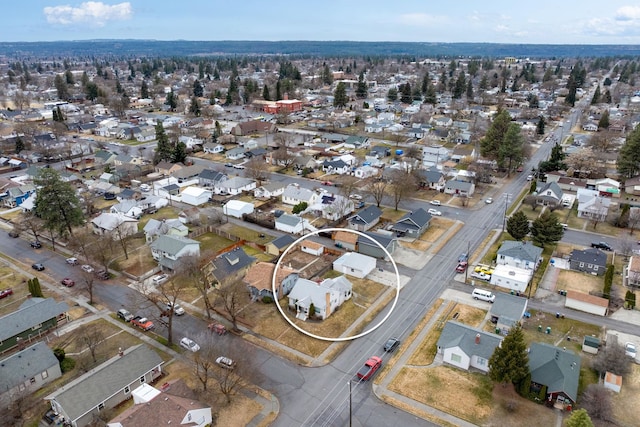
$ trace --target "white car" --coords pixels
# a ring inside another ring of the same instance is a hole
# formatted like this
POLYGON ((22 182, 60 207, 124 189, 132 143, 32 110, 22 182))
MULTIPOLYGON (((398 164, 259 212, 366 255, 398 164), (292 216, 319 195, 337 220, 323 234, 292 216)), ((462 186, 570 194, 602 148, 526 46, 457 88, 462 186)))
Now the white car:
POLYGON ((436 206, 441 206, 441 202, 438 200, 432 200, 431 199, 430 204, 436 206))
POLYGON ((442 212, 432 208, 430 209, 428 209, 428 213, 433 216, 441 216, 442 214, 442 212))
POLYGON ((77 265, 78 263, 78 262, 77 258, 73 257, 71 257, 66 259, 66 263, 72 265, 77 265))
POLYGON ((169 278, 168 274, 159 274, 161 275, 154 276, 152 279, 152 283, 157 286, 162 284, 166 282, 169 278))
POLYGON ((200 346, 188 337, 183 337, 180 342, 180 346, 192 352, 196 352, 200 350, 200 346))
POLYGON ((493 203, 493 199, 490 197, 486 199, 485 202, 486 204, 490 204, 493 203))
MULTIPOLYGON (((175 304, 174 310, 173 310, 175 315, 180 316, 185 314, 185 310, 178 304, 175 304)), ((174 305, 170 302, 169 301, 166 305, 166 310, 171 310, 173 306, 174 305)))
POLYGON ((95 269, 91 266, 87 264, 83 265, 81 267, 82 270, 88 273, 92 273, 94 270, 95 269))
POLYGON ((232 369, 235 367, 235 363, 232 359, 222 356, 221 356, 216 359, 216 364, 223 368, 228 369, 232 369))
POLYGON ((637 352, 635 344, 631 342, 626 342, 625 345, 625 354, 629 357, 633 358, 634 359, 636 358, 637 352))

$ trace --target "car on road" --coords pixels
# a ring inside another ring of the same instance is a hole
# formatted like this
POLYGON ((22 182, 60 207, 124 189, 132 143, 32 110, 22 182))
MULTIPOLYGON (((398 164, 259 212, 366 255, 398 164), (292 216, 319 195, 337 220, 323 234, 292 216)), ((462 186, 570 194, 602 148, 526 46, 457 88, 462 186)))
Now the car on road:
POLYGON ((527 177, 527 181, 532 181, 533 179, 533 175, 528 175, 527 177))
POLYGON ((194 341, 187 337, 183 337, 180 342, 180 346, 192 352, 196 352, 200 350, 200 346, 194 341))
POLYGON ((12 288, 8 288, 6 289, 0 290, 0 299, 3 299, 13 294, 13 292, 12 288))
POLYGON ((490 204, 493 203, 493 199, 490 197, 486 199, 485 202, 486 204, 490 204))
POLYGON ((219 356, 216 360, 215 363, 219 366, 226 369, 234 369, 236 365, 235 361, 229 358, 223 356, 219 356))
POLYGON ((87 264, 85 264, 81 266, 81 268, 82 270, 88 273, 92 273, 94 270, 95 269, 91 266, 87 264))
POLYGON ((349 196, 351 198, 360 201, 358 200, 362 200, 362 196, 358 194, 353 194, 349 196))
POLYGON ((34 263, 33 265, 32 263, 32 268, 35 270, 39 271, 43 271, 45 268, 43 264, 41 263, 34 263))
POLYGON ((400 344, 401 342, 398 338, 394 337, 392 337, 388 339, 383 348, 385 352, 391 352, 395 351, 400 344))
POLYGON ((19 237, 19 232, 14 229, 8 232, 9 237, 15 238, 19 237))
POLYGON ((36 240, 31 242, 30 245, 33 248, 38 249, 42 248, 42 245, 40 241, 36 240))
POLYGON ((457 260, 459 263, 462 262, 467 262, 468 260, 468 253, 464 252, 466 253, 461 253, 457 260))
POLYGON ((322 185, 329 186, 333 186, 333 182, 329 181, 324 181, 323 180, 322 185))
POLYGON ((95 277, 101 280, 108 280, 110 277, 110 273, 107 271, 103 269, 104 270, 99 270, 95 272, 95 277))
POLYGON ((436 206, 441 206, 441 202, 438 200, 432 200, 431 199, 430 204, 436 206))
POLYGON ((70 265, 78 265, 78 259, 75 257, 71 257, 66 259, 66 263, 70 265))
POLYGON ((152 189, 151 188, 148 184, 141 184, 140 187, 139 187, 142 192, 148 192, 152 189))
POLYGON ((467 268, 468 264, 465 260, 464 262, 459 262, 456 267, 455 271, 459 273, 464 273, 467 268))
POLYGON ((592 242, 591 245, 592 248, 595 248, 607 251, 612 251, 612 247, 607 243, 605 242, 592 242))
POLYGON ((371 356, 360 369, 357 373, 357 377, 362 380, 365 381, 369 380, 382 365, 382 359, 377 356, 371 356))
POLYGON ((70 278, 66 277, 61 280, 61 284, 67 287, 72 287, 75 285, 75 281, 70 278))
POLYGON ((156 286, 160 285, 168 281, 169 277, 169 275, 167 274, 159 274, 161 275, 157 275, 152 278, 152 283, 156 286))
POLYGON ((173 303, 169 302, 167 304, 166 302, 165 308, 168 312, 169 311, 173 308, 175 309, 173 310, 175 315, 180 316, 185 314, 185 310, 178 304, 175 304, 175 307, 173 307, 173 303))
POLYGON ((225 165, 223 166, 228 167, 234 167, 234 164, 232 163, 225 163, 225 165))
POLYGON ((132 313, 125 309, 120 309, 117 311, 117 315, 118 317, 126 322, 130 322, 134 317, 132 313))
POLYGON ((245 169, 245 166, 241 164, 235 164, 233 167, 236 169, 245 169))
POLYGON ((629 357, 635 359, 637 355, 637 350, 635 344, 631 342, 626 342, 625 345, 625 354, 629 357))
POLYGON ((441 216, 442 214, 442 212, 438 210, 431 208, 429 210, 428 208, 428 213, 433 216, 441 216))

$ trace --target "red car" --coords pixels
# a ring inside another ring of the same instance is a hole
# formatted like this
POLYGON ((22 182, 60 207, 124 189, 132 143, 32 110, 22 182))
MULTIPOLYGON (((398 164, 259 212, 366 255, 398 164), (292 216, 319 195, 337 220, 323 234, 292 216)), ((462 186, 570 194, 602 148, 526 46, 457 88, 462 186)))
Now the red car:
POLYGON ((67 287, 71 287, 75 285, 75 283, 73 279, 66 277, 68 278, 64 278, 61 280, 61 284, 67 287))
POLYGON ((2 299, 8 296, 13 294, 13 290, 10 288, 6 289, 0 290, 0 299, 2 299))
POLYGON ((468 264, 467 262, 459 262, 455 270, 457 271, 455 272, 461 273, 465 272, 466 268, 467 268, 468 264))
POLYGON ((382 365, 382 359, 377 356, 372 356, 366 361, 364 365, 357 373, 357 377, 362 380, 365 381, 369 380, 382 365))

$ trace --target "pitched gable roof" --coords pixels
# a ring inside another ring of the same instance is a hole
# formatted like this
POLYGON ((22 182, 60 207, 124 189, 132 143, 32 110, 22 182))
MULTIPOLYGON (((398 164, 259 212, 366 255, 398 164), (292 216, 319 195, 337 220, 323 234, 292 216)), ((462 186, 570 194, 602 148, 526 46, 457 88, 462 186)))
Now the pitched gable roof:
POLYGON ((210 262, 214 268, 214 275, 219 279, 223 279, 234 275, 250 265, 256 260, 256 258, 248 255, 244 251, 240 246, 230 251, 223 253, 210 262))
MULTIPOLYGON (((259 262, 247 270, 244 280, 246 284, 260 290, 267 289, 272 290, 272 280, 275 269, 275 264, 268 262, 259 262)), ((298 272, 292 268, 282 265, 281 264, 276 274, 276 288, 285 278, 291 274, 295 274, 298 272)))
POLYGON ((372 223, 382 215, 382 211, 375 205, 370 205, 363 209, 356 214, 349 218, 349 222, 355 224, 363 224, 363 225, 372 223))
POLYGON ((281 250, 292 244, 295 240, 290 234, 284 234, 269 243, 273 245, 280 250, 281 250))
POLYGON ((587 263, 592 264, 599 266, 606 266, 607 260, 607 255, 602 251, 596 248, 588 248, 584 250, 575 249, 571 252, 570 256, 570 260, 574 261, 587 263))
POLYGON ((421 208, 406 214, 401 218, 397 221, 396 226, 401 224, 407 226, 407 228, 414 228, 418 229, 424 227, 431 220, 432 216, 423 209, 421 208))
POLYGON ((446 348, 458 347, 469 356, 475 355, 483 358, 487 360, 491 357, 496 347, 499 346, 503 338, 498 335, 486 332, 480 329, 476 328, 454 321, 449 321, 445 324, 437 343, 437 347, 446 348), (478 343, 477 341, 477 335, 481 335, 478 343))
POLYGON ((58 302, 51 298, 30 298, 21 305, 19 309, 4 316, 0 317, 0 341, 13 337, 34 326, 56 317, 70 309, 66 302, 58 302))
POLYGON ((495 294, 496 298, 491 306, 490 314, 499 318, 501 324, 504 324, 512 326, 521 320, 527 306, 528 300, 525 298, 500 292, 495 294))
MULTIPOLYGON (((41 374, 59 363, 52 350, 43 342, 37 342, 37 343, 18 352, 11 355, 0 361, 0 390, 4 391, 9 390, 23 383, 37 374, 41 374)), ((51 376, 54 372, 49 372, 51 376)))
POLYGON ((525 261, 536 262, 542 253, 542 248, 535 246, 530 242, 512 241, 504 241, 497 252, 498 256, 502 255, 525 261))
POLYGON ((190 239, 186 237, 181 236, 165 235, 160 235, 156 240, 149 245, 153 249, 173 255, 178 254, 181 250, 190 245, 197 245, 199 246, 200 242, 195 240, 190 239))
POLYGON ((569 350, 559 348, 546 343, 532 343, 530 347, 529 355, 529 365, 532 381, 547 386, 547 393, 563 392, 575 402, 577 399, 578 385, 580 373, 581 359, 576 354, 569 350))

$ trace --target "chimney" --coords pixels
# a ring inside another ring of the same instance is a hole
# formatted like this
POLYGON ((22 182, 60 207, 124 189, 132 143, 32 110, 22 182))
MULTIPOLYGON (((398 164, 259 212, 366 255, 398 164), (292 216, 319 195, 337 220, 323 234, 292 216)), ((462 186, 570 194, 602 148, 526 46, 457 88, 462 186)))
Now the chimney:
POLYGON ((118 350, 118 354, 121 358, 124 354, 124 353, 121 347, 119 347, 118 350))
POLYGON ((481 343, 480 342, 481 335, 478 333, 477 335, 476 333, 475 339, 475 343, 476 345, 481 343))

